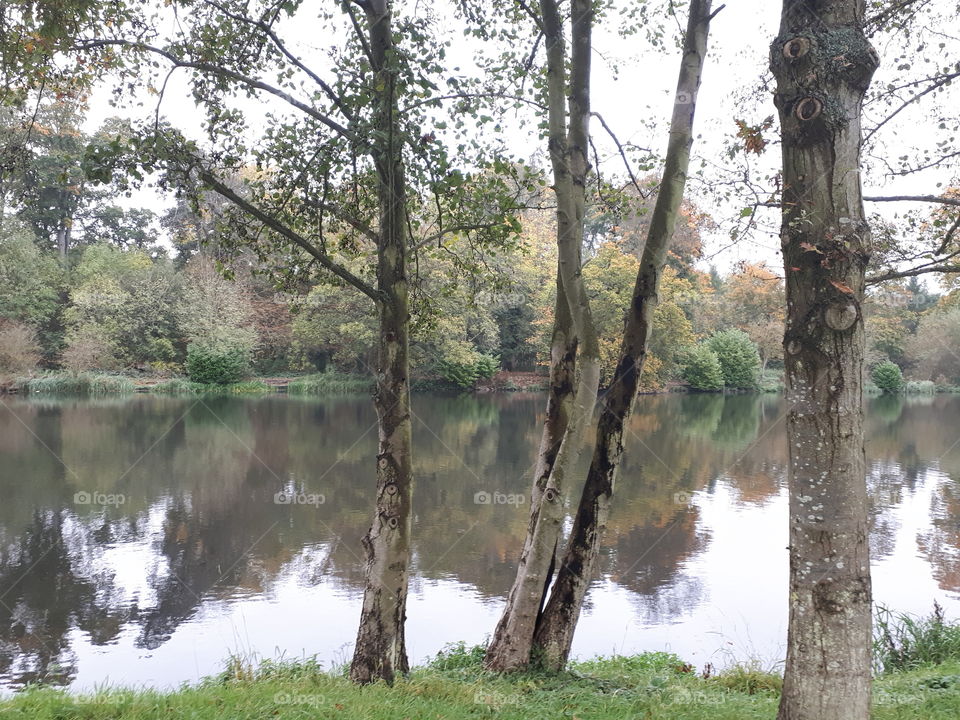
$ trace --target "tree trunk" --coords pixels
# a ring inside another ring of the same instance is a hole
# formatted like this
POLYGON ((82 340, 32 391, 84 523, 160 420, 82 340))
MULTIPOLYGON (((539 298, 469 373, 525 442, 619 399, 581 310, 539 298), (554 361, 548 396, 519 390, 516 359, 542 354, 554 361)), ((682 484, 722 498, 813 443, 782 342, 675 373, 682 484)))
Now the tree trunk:
POLYGON ((600 377, 599 344, 582 275, 582 252, 589 142, 589 79, 593 12, 590 0, 572 0, 571 13, 570 99, 568 119, 566 57, 562 18, 556 0, 542 0, 540 4, 547 57, 549 145, 557 202, 558 292, 552 352, 551 393, 531 499, 530 521, 515 580, 486 655, 486 667, 499 671, 516 670, 530 664, 535 629, 552 578, 562 526, 564 474, 575 465, 583 447, 585 430, 596 403, 600 377), (551 404, 557 411, 563 406, 563 423, 552 418, 551 404), (577 370, 576 391, 571 393, 574 379, 574 356, 577 370))
POLYGON ((380 91, 378 114, 379 136, 375 142, 374 159, 379 180, 380 222, 378 256, 378 277, 380 328, 376 391, 374 399, 379 425, 376 512, 370 529, 363 540, 366 557, 366 583, 361 617, 350 673, 352 681, 366 683, 381 679, 391 683, 397 673, 405 674, 409 669, 405 647, 404 630, 411 543, 413 477, 412 466, 412 432, 409 385, 409 304, 405 261, 407 252, 406 191, 396 111, 396 68, 389 65, 393 47, 388 0, 368 0, 365 7, 370 30, 370 49, 380 91))
POLYGON ((583 601, 592 579, 623 449, 623 428, 631 412, 647 350, 660 279, 684 191, 691 147, 695 102, 706 52, 711 0, 692 0, 663 177, 643 251, 630 307, 626 319, 618 364, 599 419, 595 448, 570 537, 558 574, 535 634, 534 651, 546 668, 559 670, 566 664, 583 601))
POLYGON ((864 0, 785 0, 780 31, 771 48, 771 67, 777 80, 776 103, 780 113, 783 161, 783 210, 782 243, 786 274, 787 320, 784 342, 788 409, 790 549, 790 585, 787 659, 779 720, 867 720, 870 709, 871 671, 871 594, 862 405, 864 276, 869 257, 870 233, 864 214, 860 180, 861 106, 879 59, 863 33, 864 0))
POLYGON ((487 651, 485 662, 488 668, 502 671, 523 667, 529 663, 533 631, 546 594, 563 518, 563 500, 552 486, 548 490, 548 483, 573 411, 577 344, 567 301, 558 270, 555 318, 551 346, 550 382, 544 424, 531 493, 530 514, 526 539, 519 559, 515 581, 507 598, 506 605, 487 651))

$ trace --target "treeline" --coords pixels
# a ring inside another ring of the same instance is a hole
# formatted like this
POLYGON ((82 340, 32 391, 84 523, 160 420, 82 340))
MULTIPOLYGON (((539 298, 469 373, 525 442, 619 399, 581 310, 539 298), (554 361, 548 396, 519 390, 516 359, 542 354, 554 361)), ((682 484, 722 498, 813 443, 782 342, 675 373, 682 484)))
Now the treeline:
MULTIPOLYGON (((237 382, 247 376, 332 371, 367 375, 373 362, 377 318, 368 299, 352 288, 321 284, 295 292, 274 283, 251 256, 228 259, 196 241, 192 223, 181 222, 172 258, 155 244, 126 245, 87 233, 64 256, 22 218, 7 218, 0 232, 0 373, 16 377, 47 369, 167 376, 187 375, 201 383, 237 382)), ((783 285, 779 276, 763 264, 743 265, 725 276, 695 267, 702 251, 697 216, 691 212, 687 219, 690 242, 673 253, 664 276, 643 384, 648 391, 683 382, 698 390, 777 388, 782 367, 783 285)), ((556 290, 550 279, 556 258, 551 217, 544 211, 528 211, 523 219, 522 241, 512 253, 500 258, 497 283, 479 275, 463 283, 450 282, 444 267, 429 267, 420 279, 414 347, 418 377, 467 388, 498 371, 535 372, 546 363, 556 290)), ((960 293, 933 294, 913 278, 906 282, 890 283, 871 296, 867 307, 868 367, 873 371, 886 362, 922 389, 947 389, 960 383, 960 359, 952 350, 960 345, 960 293)), ((613 234, 591 250, 583 271, 600 332, 604 377, 609 379, 638 261, 628 233, 613 234)), ((889 385, 879 381, 885 390, 901 389, 906 381, 889 385)))

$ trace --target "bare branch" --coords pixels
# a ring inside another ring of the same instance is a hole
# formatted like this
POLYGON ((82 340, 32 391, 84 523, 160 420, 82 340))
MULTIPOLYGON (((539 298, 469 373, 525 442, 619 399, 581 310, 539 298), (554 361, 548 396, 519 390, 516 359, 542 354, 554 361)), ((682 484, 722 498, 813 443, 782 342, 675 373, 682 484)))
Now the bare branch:
POLYGON ((877 202, 915 202, 936 203, 956 206, 960 206, 960 198, 950 198, 937 196, 923 195, 914 196, 906 195, 898 196, 880 196, 864 197, 864 201, 877 202))
POLYGON ((346 139, 356 142, 357 137, 345 127, 328 116, 285 92, 264 82, 209 62, 184 60, 165 50, 139 42, 120 39, 106 39, 81 43, 76 47, 81 50, 92 49, 105 46, 124 46, 155 54, 167 60, 176 68, 187 68, 194 69, 231 79, 250 88, 261 90, 278 97, 333 130, 346 139))

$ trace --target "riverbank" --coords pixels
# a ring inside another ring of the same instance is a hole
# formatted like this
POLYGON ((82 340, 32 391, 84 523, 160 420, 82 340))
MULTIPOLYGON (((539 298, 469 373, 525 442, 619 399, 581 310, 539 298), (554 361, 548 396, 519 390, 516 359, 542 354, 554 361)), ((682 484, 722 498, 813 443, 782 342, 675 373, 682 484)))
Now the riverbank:
MULTIPOLYGON (((373 389, 372 379, 366 376, 334 372, 251 378, 243 382, 221 385, 195 383, 184 377, 154 377, 95 372, 75 373, 53 371, 30 377, 0 379, 0 394, 48 394, 100 396, 129 394, 134 392, 173 395, 195 394, 244 395, 279 393, 312 396, 335 395, 369 395, 373 389)), ((412 389, 425 392, 457 393, 544 392, 548 386, 548 379, 539 373, 500 371, 490 378, 479 382, 473 390, 464 390, 435 379, 419 378, 413 380, 412 389)), ((960 393, 960 386, 938 385, 932 382, 912 382, 904 383, 902 390, 894 395, 912 396, 960 393)), ((782 376, 769 370, 764 376, 758 389, 753 391, 727 391, 727 394, 779 393, 783 391, 782 376)), ((672 382, 661 388, 639 391, 650 395, 693 392, 686 384, 672 382)), ((872 382, 866 382, 864 392, 868 395, 883 394, 872 382)))
MULTIPOLYGON (((486 673, 481 666, 482 649, 460 647, 445 653, 391 687, 380 684, 361 688, 350 683, 341 671, 328 672, 312 661, 289 663, 266 662, 255 668, 236 661, 221 675, 171 692, 104 689, 94 694, 72 694, 48 688, 30 689, 0 703, 0 718, 42 720, 78 719, 147 720, 174 718, 250 720, 265 718, 336 718, 365 720, 501 718, 507 720, 555 719, 604 720, 627 717, 648 720, 739 720, 776 717, 781 677, 744 666, 706 677, 674 655, 657 653, 573 663, 568 671, 558 674, 530 673, 502 676, 486 673)), ((950 662, 881 676, 875 681, 873 717, 882 720, 904 719, 945 720, 960 717, 960 663, 950 662)))

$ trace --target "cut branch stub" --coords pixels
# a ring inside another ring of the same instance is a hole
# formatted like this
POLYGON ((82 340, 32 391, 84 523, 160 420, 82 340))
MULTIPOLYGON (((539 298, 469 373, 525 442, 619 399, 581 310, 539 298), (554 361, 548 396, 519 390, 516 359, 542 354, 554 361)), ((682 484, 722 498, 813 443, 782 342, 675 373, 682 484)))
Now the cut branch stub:
POLYGON ((823 110, 823 103, 818 98, 812 97, 806 97, 797 102, 794 109, 794 113, 797 118, 802 121, 810 121, 820 116, 823 110))
POLYGON ((398 491, 398 486, 394 483, 387 483, 384 489, 387 495, 391 496, 396 495, 398 491))
POLYGON ((809 39, 805 37, 796 37, 786 42, 783 46, 782 52, 784 57, 790 59, 794 59, 802 57, 810 51, 811 43, 809 39))
POLYGON ((835 304, 827 308, 825 315, 826 324, 832 329, 836 331, 843 331, 847 330, 854 325, 858 317, 858 310, 856 305, 852 302, 835 304))
POLYGON ((551 503, 555 502, 559 495, 555 488, 547 488, 544 493, 544 498, 546 501, 551 503))
POLYGON ((389 516, 386 521, 387 526, 391 529, 396 530, 399 526, 399 519, 395 516, 389 516))

